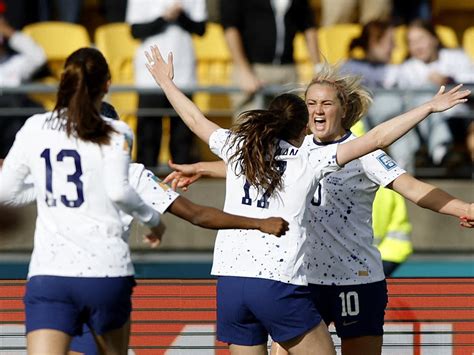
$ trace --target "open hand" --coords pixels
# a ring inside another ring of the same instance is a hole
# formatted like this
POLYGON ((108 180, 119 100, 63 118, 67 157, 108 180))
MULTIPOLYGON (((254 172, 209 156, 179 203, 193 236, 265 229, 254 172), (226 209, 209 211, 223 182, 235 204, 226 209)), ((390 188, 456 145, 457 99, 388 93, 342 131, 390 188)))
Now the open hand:
POLYGON ((271 218, 262 219, 259 230, 262 232, 275 235, 275 236, 279 237, 283 235, 289 230, 288 223, 288 222, 283 219, 279 217, 269 217, 271 218))
POLYGON ((145 64, 147 68, 152 75, 156 82, 160 85, 168 80, 172 80, 174 76, 173 55, 171 51, 168 55, 168 62, 166 63, 163 58, 157 46, 154 45, 150 47, 150 52, 145 51, 145 55, 148 62, 149 63, 145 64))
POLYGON ((466 215, 460 217, 460 225, 467 228, 474 228, 474 203, 471 203, 466 215))
POLYGON ((445 86, 441 86, 438 92, 429 103, 431 106, 432 112, 440 112, 445 111, 461 103, 467 102, 467 97, 471 94, 471 90, 464 90, 460 91, 462 84, 460 84, 445 93, 445 86))
POLYGON ((202 175, 197 172, 197 164, 176 164, 169 160, 168 164, 174 171, 164 178, 163 183, 170 183, 173 190, 175 190, 178 188, 182 188, 185 192, 190 185, 199 179, 202 175))

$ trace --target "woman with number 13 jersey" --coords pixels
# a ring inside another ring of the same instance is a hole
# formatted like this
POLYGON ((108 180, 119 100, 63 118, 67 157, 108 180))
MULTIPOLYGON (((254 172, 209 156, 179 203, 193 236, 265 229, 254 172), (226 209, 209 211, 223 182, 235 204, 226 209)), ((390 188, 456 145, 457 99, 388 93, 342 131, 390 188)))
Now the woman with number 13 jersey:
POLYGON ((82 322, 87 321, 102 337, 107 349, 118 353, 128 341, 129 319, 131 308, 131 294, 135 283, 128 244, 122 239, 123 225, 120 215, 121 210, 136 217, 140 222, 151 228, 151 234, 159 239, 163 231, 159 213, 144 202, 130 185, 128 179, 130 144, 127 138, 131 131, 125 123, 106 119, 100 115, 99 108, 110 83, 109 68, 102 54, 93 48, 82 48, 71 54, 66 60, 58 90, 56 105, 54 111, 30 117, 17 135, 14 143, 3 164, 0 192, 0 201, 10 204, 25 188, 25 178, 30 176, 35 189, 38 215, 36 224, 33 253, 31 258, 24 301, 26 317, 27 345, 29 353, 63 353, 68 347, 70 336, 82 330, 82 322))
POLYGON ((392 143, 432 112, 445 110, 463 101, 469 92, 455 89, 445 94, 440 89, 440 94, 423 106, 382 124, 361 137, 343 144, 324 147, 314 147, 302 146, 308 120, 308 112, 304 100, 293 94, 282 94, 274 99, 267 110, 255 110, 244 112, 235 127, 230 130, 224 130, 206 118, 192 102, 172 82, 173 73, 172 54, 168 54, 168 63, 164 61, 157 47, 153 46, 150 53, 146 53, 148 61, 147 67, 177 112, 190 129, 209 145, 212 150, 227 163, 227 173, 225 211, 243 215, 264 216, 271 212, 288 220, 290 228, 288 233, 279 241, 271 240, 264 234, 237 230, 219 231, 214 252, 213 274, 218 275, 217 294, 217 338, 229 344, 232 353, 267 354, 266 346, 268 334, 293 354, 334 354, 334 348, 327 329, 311 299, 303 266, 305 236, 305 208, 313 196, 318 183, 325 175, 338 170, 343 165, 378 148, 382 148, 392 143))

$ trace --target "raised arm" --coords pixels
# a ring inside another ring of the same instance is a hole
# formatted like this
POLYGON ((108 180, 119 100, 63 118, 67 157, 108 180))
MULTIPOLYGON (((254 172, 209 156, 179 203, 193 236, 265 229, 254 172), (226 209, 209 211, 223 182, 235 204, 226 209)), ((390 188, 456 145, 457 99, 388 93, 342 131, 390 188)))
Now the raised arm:
POLYGON ((393 181, 389 187, 396 191, 409 200, 421 207, 440 213, 457 217, 461 219, 461 225, 468 228, 474 228, 474 204, 463 201, 453 196, 441 189, 432 185, 421 181, 408 174, 403 174, 393 181))
POLYGON ((183 197, 179 196, 169 207, 169 211, 173 214, 188 221, 193 224, 204 228, 213 229, 257 229, 264 233, 272 234, 278 237, 285 234, 288 229, 288 224, 284 219, 277 217, 273 217, 262 219, 245 217, 236 215, 229 214, 218 209, 206 206, 198 205, 183 197))
POLYGON ((343 165, 351 161, 377 149, 384 149, 401 137, 425 118, 432 113, 445 111, 456 105, 467 101, 466 97, 470 95, 470 90, 464 90, 460 91, 462 84, 457 86, 445 93, 445 87, 442 86, 436 95, 428 102, 405 113, 380 124, 372 129, 364 135, 346 143, 339 145, 337 152, 337 160, 338 164, 343 165))
POLYGON ((157 46, 151 46, 149 52, 144 52, 149 64, 145 65, 163 91, 175 110, 184 122, 190 129, 194 133, 207 144, 209 143, 209 137, 214 131, 220 127, 205 117, 196 105, 181 92, 172 81, 173 75, 173 60, 172 53, 168 53, 168 63, 164 61, 160 52, 157 46))

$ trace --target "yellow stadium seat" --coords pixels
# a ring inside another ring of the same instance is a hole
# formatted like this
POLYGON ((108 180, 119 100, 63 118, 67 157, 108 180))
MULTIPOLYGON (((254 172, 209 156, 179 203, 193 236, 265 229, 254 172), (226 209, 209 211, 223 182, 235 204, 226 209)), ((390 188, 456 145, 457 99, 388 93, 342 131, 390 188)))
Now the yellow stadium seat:
POLYGON ((112 76, 113 83, 129 84, 134 82, 133 67, 133 59, 140 42, 131 36, 131 32, 130 25, 126 23, 110 23, 98 27, 95 32, 94 37, 95 46, 103 53, 109 64, 112 76))
MULTIPOLYGON (((203 86, 210 85, 231 85, 232 59, 225 40, 222 25, 210 22, 206 24, 206 30, 204 36, 199 36, 193 35, 193 41, 196 57, 196 67, 198 84, 203 86)), ((193 99, 200 109, 205 112, 212 110, 226 110, 232 108, 228 94, 212 94, 201 92, 194 94, 193 99)))
MULTIPOLYGON (((133 61, 135 54, 140 42, 132 37, 131 32, 130 25, 126 23, 110 23, 98 27, 94 34, 94 41, 96 46, 104 55, 109 65, 112 77, 112 84, 118 84, 129 85, 134 83, 134 72, 133 61)), ((116 109, 120 117, 136 132, 137 123, 136 112, 138 105, 138 96, 136 92, 118 92, 109 94, 109 101, 116 109)), ((136 154, 136 147, 134 143, 133 153, 136 154)))
POLYGON ((332 64, 335 64, 349 58, 349 46, 352 39, 360 35, 362 28, 361 24, 336 24, 336 25, 321 27, 318 31, 318 42, 322 57, 322 59, 327 61, 332 64))
POLYGON ((90 46, 90 40, 87 32, 84 26, 65 22, 39 22, 28 25, 23 28, 23 32, 32 37, 44 50, 46 54, 49 68, 53 76, 58 80, 66 58, 74 51, 82 47, 86 47, 90 46))
POLYGON ((459 47, 459 43, 455 32, 451 27, 447 26, 437 25, 435 28, 437 34, 441 41, 442 45, 448 48, 455 48, 459 47))
POLYGON ((406 32, 406 26, 402 25, 395 28, 394 34, 394 38, 395 44, 392 54, 391 62, 394 64, 399 64, 403 62, 407 56, 408 51, 407 47, 406 32))
POLYGON ((463 46, 464 50, 468 53, 472 60, 474 61, 474 26, 465 30, 464 34, 463 35, 463 46))
MULTIPOLYGON (((90 40, 86 29, 81 25, 64 22, 39 22, 28 25, 23 28, 23 32, 31 37, 44 49, 47 59, 47 64, 52 76, 44 79, 41 82, 49 84, 58 82, 66 59, 71 53, 80 48, 90 46, 90 40)), ((31 94, 32 99, 39 102, 48 110, 53 110, 56 99, 56 94, 31 94)))
MULTIPOLYGON (((406 37, 407 35, 407 26, 398 26, 395 30, 395 48, 392 55, 392 63, 397 64, 401 63, 406 58, 408 54, 407 41, 406 37)), ((455 32, 452 28, 447 26, 439 25, 435 26, 435 30, 443 46, 449 48, 455 48, 459 46, 459 43, 455 32)))

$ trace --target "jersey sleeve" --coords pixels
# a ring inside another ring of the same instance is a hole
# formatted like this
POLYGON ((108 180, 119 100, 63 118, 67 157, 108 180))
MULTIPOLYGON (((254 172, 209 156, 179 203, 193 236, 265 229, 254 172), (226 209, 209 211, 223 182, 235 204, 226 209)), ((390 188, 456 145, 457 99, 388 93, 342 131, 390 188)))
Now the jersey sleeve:
POLYGON ((336 155, 338 144, 331 144, 324 146, 316 146, 308 148, 309 160, 309 164, 314 170, 316 175, 315 176, 319 181, 325 176, 333 172, 337 171, 341 169, 337 162, 336 155))
POLYGON ((29 158, 28 148, 31 137, 28 134, 28 129, 29 125, 27 120, 25 124, 17 133, 14 143, 11 148, 4 161, 0 178, 0 202, 9 205, 20 205, 19 201, 23 199, 25 193, 29 196, 28 190, 31 193, 31 185, 24 182, 30 174, 30 168, 28 164, 29 158))
POLYGON ((150 171, 146 169, 142 164, 130 164, 130 182, 142 199, 149 205, 161 214, 165 213, 169 206, 175 201, 179 194, 171 189, 169 186, 164 183, 150 171))
POLYGON ((230 130, 222 129, 218 129, 212 133, 209 138, 209 146, 212 152, 221 158, 227 165, 228 159, 232 153, 232 149, 228 149, 227 142, 231 134, 230 130))
POLYGON ((144 202, 137 193, 131 186, 129 182, 130 146, 124 133, 112 133, 110 144, 102 146, 102 151, 104 162, 104 185, 109 197, 121 210, 137 219, 147 226, 152 227, 158 225, 160 220, 160 214, 144 202))
POLYGON ((359 158, 361 163, 368 178, 372 181, 378 185, 385 187, 398 177, 406 172, 405 170, 398 166, 398 164, 388 155, 382 150, 377 150, 360 158, 359 158))
MULTIPOLYGON (((36 191, 34 185, 31 181, 28 181, 28 177, 31 180, 31 176, 28 176, 24 182, 21 191, 10 199, 7 204, 17 207, 26 205, 31 203, 36 200, 36 191)), ((0 184, 2 180, 2 169, 0 169, 0 184)))

